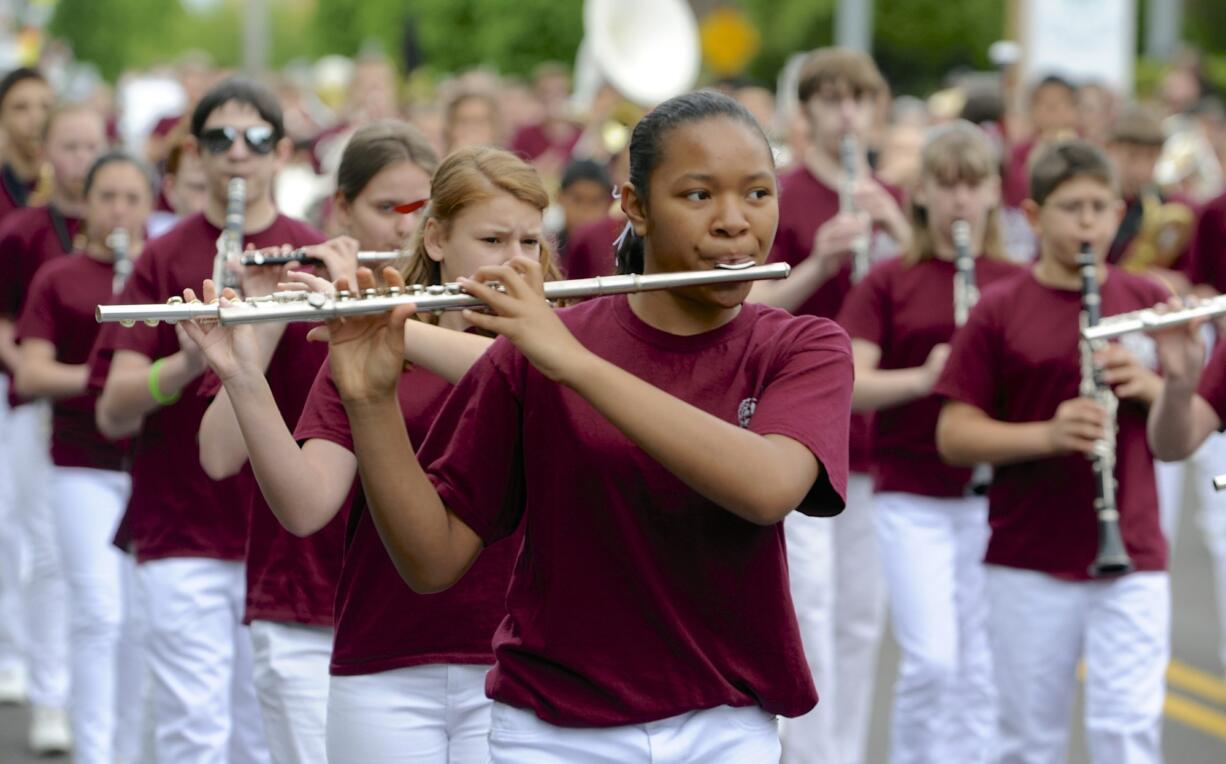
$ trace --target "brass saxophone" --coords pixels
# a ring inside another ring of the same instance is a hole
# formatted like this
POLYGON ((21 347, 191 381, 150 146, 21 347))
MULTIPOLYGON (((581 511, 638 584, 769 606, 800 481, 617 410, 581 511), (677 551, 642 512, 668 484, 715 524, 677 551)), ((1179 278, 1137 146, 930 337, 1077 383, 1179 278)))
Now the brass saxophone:
MULTIPOLYGON (((1096 485, 1095 509, 1098 523, 1098 548, 1096 557, 1090 567, 1090 574, 1095 577, 1121 575, 1133 570, 1133 564, 1128 555, 1121 536, 1116 498, 1116 485, 1115 472, 1118 399, 1104 378, 1102 366, 1095 360, 1095 353, 1104 346, 1104 341, 1086 340, 1083 333, 1079 343, 1081 371, 1080 395, 1095 400, 1103 407, 1107 415, 1104 439, 1098 441, 1089 457, 1093 467, 1096 485)), ((1097 263, 1089 244, 1083 244, 1077 258, 1080 271, 1082 307, 1080 315, 1082 332, 1097 325, 1101 319, 1101 297, 1097 276, 1097 263)))

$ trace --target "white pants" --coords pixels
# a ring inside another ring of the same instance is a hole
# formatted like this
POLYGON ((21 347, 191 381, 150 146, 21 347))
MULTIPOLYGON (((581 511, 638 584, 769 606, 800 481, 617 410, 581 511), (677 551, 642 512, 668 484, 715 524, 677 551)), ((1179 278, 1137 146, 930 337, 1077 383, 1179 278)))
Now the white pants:
POLYGON ((7 402, 8 375, 0 374, 0 669, 18 669, 24 671, 25 662, 24 647, 25 621, 22 594, 26 554, 16 511, 16 491, 11 465, 14 451, 24 446, 12 433, 11 410, 7 402))
POLYGON ((29 678, 29 702, 35 707, 66 708, 68 701, 68 626, 67 593, 48 491, 51 466, 49 451, 49 408, 43 401, 24 405, 12 410, 9 416, 9 441, 6 445, 13 484, 13 504, 24 538, 24 549, 28 556, 28 569, 23 593, 26 636, 26 660, 29 678))
POLYGON ((531 711, 496 702, 493 707, 490 734, 490 763, 495 764, 700 764, 765 764, 779 761, 780 747, 776 718, 758 707, 733 708, 726 706, 692 712, 650 723, 607 728, 575 728, 553 726, 541 720, 531 711))
POLYGON ((269 758, 252 677, 251 641, 246 628, 241 623, 245 590, 244 565, 238 562, 201 558, 174 558, 147 562, 138 566, 138 582, 142 600, 147 609, 149 663, 150 667, 155 760, 160 763, 223 764, 267 763, 269 758))
POLYGON ((50 491, 60 554, 67 584, 70 617, 71 709, 75 764, 106 764, 116 759, 116 725, 119 682, 141 684, 142 674, 119 678, 122 625, 129 604, 125 602, 126 577, 134 574, 129 559, 110 543, 130 497, 131 477, 124 472, 96 469, 53 467, 50 491))
POLYGON ((987 631, 987 607, 982 560, 989 532, 985 497, 941 499, 888 491, 874 497, 875 522, 888 584, 893 631, 902 655, 894 688, 890 760, 896 764, 957 762, 964 764, 989 761, 996 723, 995 696, 987 631))
POLYGON ((254 681, 262 713, 272 764, 313 764, 327 761, 325 735, 333 632, 332 628, 259 620, 254 620, 250 626, 254 665, 254 681))
POLYGON ((987 565, 988 590, 991 598, 990 631, 1000 698, 1001 720, 998 761, 1002 764, 1053 764, 1065 761, 1069 721, 1076 690, 1078 660, 1085 658, 1085 721, 1087 745, 1093 764, 1155 764, 1161 761, 1160 729, 1164 696, 1164 675, 1169 656, 1170 599, 1168 574, 1161 572, 1134 573, 1114 579, 1089 582, 1068 582, 1038 572, 987 565))
POLYGON ((808 664, 821 699, 817 707, 801 717, 780 720, 783 760, 786 764, 858 764, 864 760, 877 659, 885 608, 885 588, 877 542, 873 529, 871 477, 855 472, 849 476, 847 508, 835 518, 812 518, 794 512, 785 520, 790 586, 808 664))
POLYGON ((489 761, 490 701, 485 695, 485 677, 490 667, 482 665, 430 664, 359 676, 332 676, 328 698, 327 745, 329 764, 485 764, 489 761))
POLYGON ((1226 491, 1218 492, 1213 489, 1212 478, 1226 472, 1226 434, 1213 433, 1193 455, 1183 462, 1168 463, 1156 462, 1155 466, 1162 526, 1173 556, 1180 510, 1187 502, 1186 492, 1190 485, 1197 512, 1196 517, 1212 560, 1221 638, 1219 653, 1222 665, 1226 668, 1226 491))

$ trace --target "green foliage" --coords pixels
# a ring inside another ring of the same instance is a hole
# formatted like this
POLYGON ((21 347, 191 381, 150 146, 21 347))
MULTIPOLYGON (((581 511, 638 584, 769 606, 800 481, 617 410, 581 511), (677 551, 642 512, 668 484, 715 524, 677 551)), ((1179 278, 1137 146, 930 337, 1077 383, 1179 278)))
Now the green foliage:
POLYGON ((762 47, 757 57, 750 65, 750 74, 769 85, 773 85, 779 72, 791 54, 830 44, 833 38, 833 14, 837 0, 743 0, 740 4, 749 18, 759 29, 762 47))
POLYGON ((982 69, 989 67, 987 52, 989 45, 1003 37, 1003 3, 980 0, 875 0, 874 54, 883 73, 896 92, 923 95, 943 86, 942 78, 951 71, 959 68, 982 69))

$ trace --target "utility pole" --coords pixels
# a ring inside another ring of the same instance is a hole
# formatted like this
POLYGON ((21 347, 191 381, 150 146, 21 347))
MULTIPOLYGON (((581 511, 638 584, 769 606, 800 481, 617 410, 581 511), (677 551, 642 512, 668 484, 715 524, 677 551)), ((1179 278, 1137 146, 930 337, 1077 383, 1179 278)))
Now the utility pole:
POLYGON ((1144 51, 1147 57, 1162 60, 1169 60, 1177 50, 1181 41, 1184 12, 1184 0, 1149 0, 1146 7, 1144 51))
POLYGON ((243 69, 248 76, 257 77, 263 74, 267 67, 269 35, 268 0, 246 0, 242 5, 243 13, 243 69))
POLYGON ((872 50, 873 6, 872 0, 838 0, 835 12, 834 35, 835 45, 858 50, 871 54, 872 50))

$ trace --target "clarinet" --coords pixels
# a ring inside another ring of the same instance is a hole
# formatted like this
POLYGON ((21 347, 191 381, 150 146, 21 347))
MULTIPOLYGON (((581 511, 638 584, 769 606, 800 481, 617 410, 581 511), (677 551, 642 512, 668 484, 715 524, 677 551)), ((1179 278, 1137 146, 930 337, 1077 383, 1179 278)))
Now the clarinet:
MULTIPOLYGON (((970 227, 967 221, 959 219, 953 222, 951 228, 951 236, 955 251, 953 284, 954 304, 954 321, 956 329, 966 325, 971 310, 980 298, 976 279, 974 257, 971 250, 971 240, 970 227)), ((970 480, 964 489, 964 496, 982 496, 987 494, 993 478, 993 467, 985 462, 974 465, 970 480)))
POLYGON ((128 231, 123 228, 116 228, 107 236, 106 243, 113 255, 113 274, 112 289, 115 296, 119 295, 133 270, 133 264, 129 254, 130 238, 128 231))
POLYGON ((237 291, 240 285, 237 278, 227 266, 229 256, 240 257, 242 252, 246 201, 246 186, 244 178, 231 178, 228 185, 224 227, 217 240, 213 271, 213 282, 219 291, 225 288, 231 288, 237 291))
MULTIPOLYGON (((1082 338, 1079 343, 1081 371, 1080 395, 1096 400, 1107 412, 1106 433, 1088 457, 1092 463, 1096 486, 1095 508, 1098 528, 1098 548, 1096 557, 1089 569, 1092 576, 1099 577, 1126 574, 1134 568, 1121 536, 1116 498, 1115 462, 1116 454, 1116 427, 1118 400, 1104 379, 1102 366, 1095 361, 1094 353, 1103 347, 1104 341, 1093 341, 1082 338)), ((1081 276, 1081 290, 1082 306, 1080 321, 1082 331, 1096 326, 1101 319, 1101 296, 1097 279, 1097 263, 1089 244, 1083 244, 1077 258, 1081 276)))
MULTIPOLYGON (((840 145, 840 157, 842 168, 842 180, 839 190, 840 213, 855 213, 854 191, 857 180, 859 153, 856 138, 850 133, 844 133, 840 145)), ((851 281, 856 284, 867 275, 870 267, 869 247, 871 234, 857 238, 853 244, 851 270, 851 281)))

